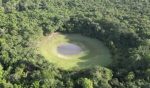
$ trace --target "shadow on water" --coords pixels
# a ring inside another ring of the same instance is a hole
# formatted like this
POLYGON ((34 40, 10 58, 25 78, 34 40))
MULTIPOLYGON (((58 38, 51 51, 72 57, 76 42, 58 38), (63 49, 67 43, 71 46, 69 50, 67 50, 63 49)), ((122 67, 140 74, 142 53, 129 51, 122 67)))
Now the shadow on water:
MULTIPOLYGON (((92 47, 88 47, 90 48, 88 54, 87 52, 84 56, 77 58, 81 60, 82 61, 77 63, 77 67, 79 67, 80 68, 86 68, 98 66, 103 66, 108 67, 111 63, 112 62, 111 57, 111 53, 110 55, 109 50, 106 54, 105 52, 108 50, 103 50, 106 48, 103 48, 101 52, 97 52, 100 51, 95 48, 91 48, 94 47, 96 47, 96 46, 90 46, 92 47), (102 55, 99 54, 104 51, 104 53, 102 53, 102 55)), ((75 44, 79 45, 75 42, 77 41, 80 42, 80 40, 82 44, 85 40, 84 39, 82 40, 83 39, 78 39, 75 37, 73 36, 78 36, 79 37, 82 35, 78 34, 65 34, 65 37, 68 41, 68 43, 75 44)), ((103 47, 101 45, 97 46, 98 47, 100 46, 103 47)), ((75 69, 76 67, 74 68, 72 69, 75 69)))

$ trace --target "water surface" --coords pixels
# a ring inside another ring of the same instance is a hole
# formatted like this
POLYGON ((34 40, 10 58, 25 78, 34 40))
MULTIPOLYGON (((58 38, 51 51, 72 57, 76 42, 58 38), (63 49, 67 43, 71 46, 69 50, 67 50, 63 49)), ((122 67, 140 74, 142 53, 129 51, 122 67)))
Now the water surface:
POLYGON ((81 49, 78 45, 71 43, 67 43, 69 44, 61 44, 57 47, 57 51, 59 54, 66 55, 76 55, 81 53, 81 49))

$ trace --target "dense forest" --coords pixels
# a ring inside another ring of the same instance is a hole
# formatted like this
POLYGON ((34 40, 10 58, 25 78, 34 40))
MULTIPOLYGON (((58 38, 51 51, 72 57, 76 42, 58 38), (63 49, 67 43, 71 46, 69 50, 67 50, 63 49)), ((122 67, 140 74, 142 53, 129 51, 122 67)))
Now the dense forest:
POLYGON ((150 88, 150 4, 149 0, 0 0, 0 88, 150 88), (93 68, 78 70, 71 71, 67 70, 63 70, 48 62, 46 60, 44 57, 36 52, 36 42, 43 36, 45 36, 53 32, 70 33, 79 33, 83 35, 103 41, 106 46, 110 49, 112 55, 113 63, 109 66, 105 67, 99 66, 93 68))

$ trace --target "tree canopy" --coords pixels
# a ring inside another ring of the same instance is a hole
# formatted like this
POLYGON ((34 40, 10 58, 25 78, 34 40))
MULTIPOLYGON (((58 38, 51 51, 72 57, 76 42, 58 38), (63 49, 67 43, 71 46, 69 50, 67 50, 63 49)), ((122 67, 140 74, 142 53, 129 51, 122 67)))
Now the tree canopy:
POLYGON ((149 88, 150 86, 150 20, 150 4, 149 0, 0 0, 0 88, 149 88), (73 33, 79 33, 83 35, 103 41, 105 45, 109 48, 112 54, 113 63, 107 67, 103 67, 99 66, 94 68, 81 70, 69 71, 63 70, 50 63, 46 61, 44 57, 37 53, 36 50, 35 43, 43 36, 45 36, 52 32, 73 33))

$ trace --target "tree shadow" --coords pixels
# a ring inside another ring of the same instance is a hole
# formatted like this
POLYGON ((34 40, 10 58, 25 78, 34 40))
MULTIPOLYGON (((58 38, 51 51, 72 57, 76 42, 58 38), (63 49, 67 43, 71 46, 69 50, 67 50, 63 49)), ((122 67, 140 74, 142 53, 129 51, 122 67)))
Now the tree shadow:
MULTIPOLYGON (((109 56, 104 57, 106 56, 102 55, 102 57, 97 57, 97 55, 101 53, 98 52, 94 53, 95 48, 94 50, 94 48, 91 50, 83 56, 78 58, 79 59, 82 61, 77 63, 77 67, 73 67, 72 69, 79 69, 77 68, 82 69, 89 68, 99 66, 109 67, 110 63, 111 65, 112 60, 109 61, 109 59, 111 59, 111 55, 109 52, 110 56, 109 54, 110 58, 108 59, 107 57, 109 56), (93 56, 90 56, 91 51, 93 54, 94 52, 93 56)), ((78 44, 76 42, 76 38, 69 37, 71 36, 69 35, 76 36, 83 36, 79 34, 73 34, 75 33, 71 34, 65 34, 65 37, 68 41, 68 43, 73 43, 78 44)), ((81 41, 84 42, 84 39, 81 41)))

